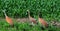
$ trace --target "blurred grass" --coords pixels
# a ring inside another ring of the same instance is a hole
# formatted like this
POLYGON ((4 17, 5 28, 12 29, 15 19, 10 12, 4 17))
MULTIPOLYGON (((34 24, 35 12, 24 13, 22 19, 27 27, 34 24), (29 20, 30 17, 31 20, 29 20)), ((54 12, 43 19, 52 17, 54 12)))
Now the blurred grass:
POLYGON ((0 22, 0 31, 49 31, 47 30, 54 31, 60 31, 60 28, 58 28, 54 26, 49 25, 51 26, 50 27, 45 29, 46 30, 42 30, 40 27, 40 25, 36 25, 32 27, 28 24, 30 23, 20 23, 15 21, 15 19, 13 19, 14 21, 14 27, 9 27, 9 24, 4 20, 6 19, 1 19, 0 22), (18 29, 15 27, 18 26, 18 29))

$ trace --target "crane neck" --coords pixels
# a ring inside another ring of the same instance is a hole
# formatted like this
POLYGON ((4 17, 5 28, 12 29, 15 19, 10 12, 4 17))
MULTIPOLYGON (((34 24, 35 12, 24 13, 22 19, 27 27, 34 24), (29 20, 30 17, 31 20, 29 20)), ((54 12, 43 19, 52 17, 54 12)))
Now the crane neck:
POLYGON ((5 18, 7 16, 5 12, 4 11, 5 18))
POLYGON ((42 18, 42 12, 38 12, 38 17, 41 18, 42 18))
POLYGON ((38 12, 38 18, 40 18, 39 16, 40 14, 38 10, 38 12))
POLYGON ((30 11, 28 9, 28 15, 29 19, 31 16, 30 15, 30 11))
POLYGON ((28 12, 28 15, 30 19, 30 12, 28 12))

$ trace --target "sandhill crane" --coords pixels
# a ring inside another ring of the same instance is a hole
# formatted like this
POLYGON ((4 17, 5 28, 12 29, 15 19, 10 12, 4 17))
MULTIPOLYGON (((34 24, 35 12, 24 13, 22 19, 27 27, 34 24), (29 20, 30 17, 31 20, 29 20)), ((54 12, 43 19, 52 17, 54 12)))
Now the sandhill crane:
POLYGON ((48 23, 43 19, 39 17, 39 13, 40 14, 38 11, 38 17, 39 23, 40 23, 45 27, 47 28, 48 27, 48 23))
POLYGON ((44 20, 41 18, 39 18, 39 21, 43 26, 48 27, 48 23, 44 20))
POLYGON ((12 19, 10 17, 9 18, 5 12, 5 10, 3 10, 3 12, 5 16, 5 18, 8 24, 9 22, 10 26, 13 26, 14 25, 12 19))
POLYGON ((28 18, 20 18, 16 19, 16 20, 21 23, 25 23, 28 22, 28 18))
POLYGON ((27 9, 28 13, 29 20, 32 24, 32 25, 37 23, 36 20, 37 19, 32 18, 30 15, 30 11, 28 10, 27 9))
POLYGON ((56 20, 52 20, 51 23, 51 25, 58 27, 60 27, 60 22, 59 22, 56 20))

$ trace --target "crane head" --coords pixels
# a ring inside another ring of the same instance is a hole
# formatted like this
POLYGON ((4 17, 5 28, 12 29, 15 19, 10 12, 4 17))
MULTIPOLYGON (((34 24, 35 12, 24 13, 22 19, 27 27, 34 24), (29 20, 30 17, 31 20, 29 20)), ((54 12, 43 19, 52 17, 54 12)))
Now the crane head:
POLYGON ((7 9, 5 9, 1 11, 3 12, 4 14, 6 10, 7 9))
POLYGON ((28 13, 30 14, 30 11, 28 9, 27 12, 28 13))

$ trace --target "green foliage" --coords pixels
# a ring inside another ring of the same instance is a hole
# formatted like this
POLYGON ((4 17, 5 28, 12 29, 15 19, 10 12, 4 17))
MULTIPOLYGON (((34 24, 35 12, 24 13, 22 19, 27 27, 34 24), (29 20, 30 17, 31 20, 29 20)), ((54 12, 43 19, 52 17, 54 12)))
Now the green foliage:
POLYGON ((31 12, 31 16, 33 16, 38 15, 38 11, 42 12, 42 17, 46 19, 46 20, 55 19, 59 19, 60 17, 60 0, 0 0, 0 17, 4 17, 4 15, 2 11, 2 10, 6 9, 6 12, 8 16, 13 17, 22 17, 20 18, 25 17, 29 16, 27 14, 27 12, 28 8, 31 12))

